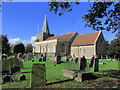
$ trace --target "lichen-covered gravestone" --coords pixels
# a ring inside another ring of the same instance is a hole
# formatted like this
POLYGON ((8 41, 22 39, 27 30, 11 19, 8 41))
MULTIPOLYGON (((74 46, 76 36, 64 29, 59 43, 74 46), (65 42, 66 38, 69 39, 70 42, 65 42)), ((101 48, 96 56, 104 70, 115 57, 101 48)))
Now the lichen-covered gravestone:
POLYGON ((10 65, 10 61, 7 59, 8 58, 3 56, 2 59, 2 72, 5 73, 3 72, 8 73, 10 73, 10 69, 11 69, 10 65))
POLYGON ((33 64, 32 68, 31 77, 31 81, 30 84, 31 82, 31 87, 44 86, 46 85, 46 69, 45 64, 41 64, 37 63, 38 64, 33 64))
POLYGON ((85 70, 86 66, 86 60, 85 56, 83 56, 80 61, 80 70, 85 70))

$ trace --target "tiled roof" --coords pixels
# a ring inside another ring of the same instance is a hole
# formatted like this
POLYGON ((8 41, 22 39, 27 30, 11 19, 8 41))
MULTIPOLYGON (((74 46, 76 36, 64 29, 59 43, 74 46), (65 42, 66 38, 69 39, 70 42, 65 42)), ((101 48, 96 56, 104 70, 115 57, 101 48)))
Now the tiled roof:
POLYGON ((69 39, 72 35, 76 33, 77 32, 72 32, 74 33, 70 33, 61 35, 50 37, 46 40, 57 39, 61 39, 65 40, 69 39))
POLYGON ((96 40, 99 33, 100 32, 95 32, 93 33, 84 34, 80 35, 77 35, 75 39, 72 44, 72 46, 80 46, 89 45, 93 45, 95 43, 95 39, 96 40))

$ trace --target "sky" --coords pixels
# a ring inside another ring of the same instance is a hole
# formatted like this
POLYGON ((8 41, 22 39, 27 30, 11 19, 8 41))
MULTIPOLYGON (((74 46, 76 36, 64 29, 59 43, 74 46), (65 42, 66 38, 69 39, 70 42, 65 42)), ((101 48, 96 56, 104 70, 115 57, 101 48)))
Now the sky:
MULTIPOLYGON (((50 33, 57 35, 65 34, 73 32, 78 32, 78 34, 85 34, 95 32, 97 31, 91 29, 91 28, 86 27, 86 29, 84 26, 86 22, 84 20, 83 22, 82 16, 87 13, 87 11, 89 8, 89 3, 87 2, 82 2, 78 5, 73 5, 73 10, 70 12, 66 12, 64 15, 60 16, 59 16, 53 12, 50 12, 49 10, 48 3, 46 2, 5 2, 3 3, 2 4, 2 14, 0 12, 0 17, 2 16, 2 23, 1 21, 2 25, 0 23, 0 28, 2 27, 2 33, 3 35, 7 35, 8 39, 9 39, 9 43, 14 44, 18 42, 23 42, 25 45, 29 43, 33 43, 35 39, 37 34, 41 32, 43 24, 45 13, 47 16, 48 22, 50 30, 50 33), (39 24, 39 29, 38 27, 39 24)), ((106 40, 110 41, 114 39, 116 34, 111 32, 103 31, 103 34, 106 40)))

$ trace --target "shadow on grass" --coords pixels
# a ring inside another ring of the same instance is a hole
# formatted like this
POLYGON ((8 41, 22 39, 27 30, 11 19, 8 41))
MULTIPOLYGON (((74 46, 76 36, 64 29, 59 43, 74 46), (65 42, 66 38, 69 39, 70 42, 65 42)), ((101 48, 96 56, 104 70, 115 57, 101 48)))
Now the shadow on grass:
POLYGON ((66 79, 68 80, 59 81, 55 82, 47 83, 46 86, 49 85, 60 83, 72 81, 75 79, 66 79))
POLYGON ((120 78, 120 70, 105 70, 100 72, 102 73, 100 74, 95 74, 100 77, 101 77, 105 76, 115 78, 120 78), (105 74, 104 75, 104 73, 105 73, 105 74))

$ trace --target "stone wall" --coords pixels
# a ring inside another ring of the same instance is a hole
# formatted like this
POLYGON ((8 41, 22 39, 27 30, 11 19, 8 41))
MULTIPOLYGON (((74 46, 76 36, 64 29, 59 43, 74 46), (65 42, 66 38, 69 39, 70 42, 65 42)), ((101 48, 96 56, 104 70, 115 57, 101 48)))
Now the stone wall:
POLYGON ((106 43, 103 35, 101 31, 100 34, 96 42, 95 48, 96 48, 95 52, 96 50, 96 54, 100 59, 101 55, 103 55, 103 53, 106 49, 107 48, 107 44, 106 43))
POLYGON ((88 59, 92 57, 94 54, 95 56, 95 46, 94 45, 91 45, 87 46, 72 46, 71 49, 71 56, 75 57, 73 56, 77 57, 81 57, 84 56, 88 59))

